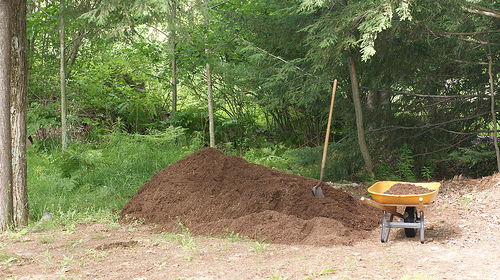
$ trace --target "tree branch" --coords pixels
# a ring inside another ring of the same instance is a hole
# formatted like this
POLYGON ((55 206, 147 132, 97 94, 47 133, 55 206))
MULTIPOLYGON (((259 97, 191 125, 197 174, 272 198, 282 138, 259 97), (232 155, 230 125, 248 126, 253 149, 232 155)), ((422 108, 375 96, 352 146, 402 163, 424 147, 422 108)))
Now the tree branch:
MULTIPOLYGON (((290 64, 290 62, 282 58, 272 54, 265 50, 256 46, 250 42, 238 36, 238 38, 247 43, 251 45, 260 51, 265 53, 270 56, 283 62, 287 64, 290 64)), ((294 68, 304 73, 309 76, 313 76, 312 74, 311 74, 303 69, 295 65, 293 65, 294 68)), ((318 77, 316 76, 314 76, 314 77, 318 77)))
POLYGON ((475 9, 469 9, 465 8, 465 10, 474 14, 476 14, 494 18, 500 18, 500 12, 494 10, 488 9, 478 5, 471 3, 467 2, 468 5, 474 8, 475 9))
MULTIPOLYGON (((391 93, 392 94, 401 94, 411 96, 426 98, 445 99, 465 99, 476 98, 480 97, 481 98, 485 98, 489 97, 489 96, 485 94, 467 95, 445 95, 447 96, 439 95, 429 95, 419 94, 402 91, 387 90, 387 92, 391 93)), ((363 87, 363 89, 367 89, 369 88, 363 87)))
POLYGON ((215 5, 209 8, 209 9, 213 9, 217 7, 227 3, 232 1, 230 0, 226 1, 225 1, 215 5))

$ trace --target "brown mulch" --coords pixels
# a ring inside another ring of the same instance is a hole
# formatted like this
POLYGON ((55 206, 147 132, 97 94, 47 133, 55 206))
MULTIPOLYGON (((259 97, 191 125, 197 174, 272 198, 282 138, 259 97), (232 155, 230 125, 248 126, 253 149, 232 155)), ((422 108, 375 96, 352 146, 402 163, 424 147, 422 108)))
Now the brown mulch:
POLYGON ((406 183, 397 183, 393 185, 388 189, 388 190, 384 192, 384 194, 397 195, 413 195, 424 194, 429 193, 435 191, 424 187, 412 184, 406 183))
POLYGON ((188 228, 192 234, 217 236, 218 235, 237 234, 260 240, 285 244, 303 244, 323 246, 342 244, 351 244, 368 236, 368 231, 379 226, 380 214, 378 210, 361 202, 345 192, 331 187, 326 184, 321 184, 325 198, 315 198, 312 193, 312 187, 317 184, 318 180, 273 170, 263 166, 247 162, 243 158, 225 154, 215 148, 204 148, 178 161, 154 175, 152 179, 141 187, 133 198, 125 205, 120 214, 123 219, 135 218, 143 220, 147 223, 158 223, 166 230, 172 230, 180 224, 188 228))

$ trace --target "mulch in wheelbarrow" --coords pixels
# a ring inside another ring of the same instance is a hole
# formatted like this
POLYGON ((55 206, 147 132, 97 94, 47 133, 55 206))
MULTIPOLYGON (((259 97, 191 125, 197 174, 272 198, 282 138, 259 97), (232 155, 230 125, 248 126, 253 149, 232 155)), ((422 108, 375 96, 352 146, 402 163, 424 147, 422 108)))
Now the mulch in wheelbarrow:
POLYGON ((384 192, 384 194, 395 195, 412 195, 425 194, 433 192, 434 190, 420 186, 409 183, 397 183, 393 185, 392 185, 388 190, 384 192))
POLYGON ((236 234, 258 240, 284 244, 303 244, 320 246, 347 245, 368 237, 369 231, 379 226, 379 211, 344 192, 325 184, 321 185, 326 198, 317 198, 312 195, 312 188, 319 180, 286 173, 248 162, 240 157, 225 154, 215 148, 204 148, 178 161, 154 175, 151 180, 142 186, 134 197, 125 205, 119 215, 124 219, 136 218, 146 222, 160 224, 166 232, 174 230, 180 225, 188 228, 190 233, 195 235, 224 237, 230 234, 236 234))

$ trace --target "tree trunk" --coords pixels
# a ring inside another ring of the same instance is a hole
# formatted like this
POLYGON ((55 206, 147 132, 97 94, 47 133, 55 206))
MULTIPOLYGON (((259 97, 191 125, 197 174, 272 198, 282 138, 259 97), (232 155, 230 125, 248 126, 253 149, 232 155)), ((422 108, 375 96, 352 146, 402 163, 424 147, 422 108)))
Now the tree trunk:
POLYGON ((172 78, 171 82, 172 86, 172 112, 170 113, 174 114, 177 110, 177 73, 176 69, 177 65, 176 56, 175 50, 177 41, 175 23, 176 25, 176 11, 177 7, 176 5, 176 1, 173 1, 172 6, 171 17, 172 15, 171 37, 172 59, 172 78))
POLYGON ((27 187, 27 158, 26 160, 27 119, 27 49, 26 24, 27 0, 11 0, 13 17, 12 26, 11 72, 11 108, 12 158, 12 177, 13 199, 13 222, 15 227, 28 224, 29 216, 29 209, 27 187))
POLYGON ((60 75, 61 97, 61 123, 62 151, 66 151, 65 150, 67 143, 67 106, 66 87, 65 52, 65 31, 64 10, 65 4, 64 0, 60 0, 60 29, 59 33, 60 39, 60 75))
POLYGON ((350 53, 348 56, 348 62, 352 88, 353 99, 355 110, 357 129, 359 146, 364 160, 366 169, 369 174, 373 174, 373 165, 367 146, 364 133, 363 120, 362 110, 360 97, 357 76, 355 66, 353 58, 350 53))
MULTIPOLYGON (((210 143, 210 147, 215 147, 215 142, 214 121, 213 100, 212 87, 212 83, 210 65, 208 61, 206 64, 207 87, 207 93, 209 120, 209 127, 210 143)), ((205 8, 205 21, 207 29, 207 46, 206 50, 207 58, 208 59, 209 52, 208 47, 208 39, 209 23, 208 12, 209 14, 208 5, 208 0, 204 0, 205 8)))
POLYGON ((71 76, 71 68, 74 64, 78 55, 79 48, 80 48, 82 44, 83 38, 85 38, 86 34, 83 30, 79 30, 77 35, 76 33, 72 35, 72 39, 73 45, 71 52, 70 52, 67 65, 65 65, 65 69, 69 69, 67 73, 66 74, 66 78, 72 77, 71 76))
POLYGON ((215 147, 215 143, 214 122, 214 117, 213 102, 212 85, 211 74, 210 65, 208 62, 206 65, 207 85, 207 97, 208 101, 209 121, 209 125, 210 143, 210 147, 215 147))
POLYGON ((12 177, 11 138, 10 115, 10 80, 11 26, 12 14, 10 4, 10 0, 0 0, 0 231, 5 231, 12 225, 12 177))
POLYGON ((488 51, 487 55, 488 61, 488 68, 490 87, 491 109, 493 128, 494 133, 493 134, 494 144, 496 153, 497 163, 497 169, 500 173, 500 152, 498 144, 498 136, 497 123, 495 109, 494 85, 492 70, 492 56, 490 44, 489 40, 489 36, 488 38, 488 51))
POLYGON ((175 113, 177 110, 177 75, 176 68, 177 64, 175 50, 175 44, 173 44, 172 55, 172 82, 171 80, 172 86, 172 110, 171 114, 175 114, 175 113))

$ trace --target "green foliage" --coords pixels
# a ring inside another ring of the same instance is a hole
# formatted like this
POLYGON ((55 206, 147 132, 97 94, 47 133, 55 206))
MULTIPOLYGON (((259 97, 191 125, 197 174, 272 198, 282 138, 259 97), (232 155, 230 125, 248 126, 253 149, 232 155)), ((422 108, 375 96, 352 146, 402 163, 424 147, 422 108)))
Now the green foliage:
POLYGON ((389 163, 385 162, 381 162, 376 168, 375 172, 377 176, 375 176, 381 180, 388 180, 393 181, 400 180, 399 176, 397 176, 394 169, 389 163))
POLYGON ((193 134, 196 131, 208 131, 208 123, 207 112, 206 108, 192 105, 185 108, 181 111, 177 112, 170 118, 169 123, 174 126, 186 128, 187 129, 186 133, 189 135, 193 134))
POLYGON ((78 171, 80 179, 85 179, 83 174, 87 173, 87 171, 92 169, 96 167, 102 159, 102 150, 95 150, 90 147, 86 147, 82 145, 78 144, 73 144, 70 148, 65 150, 60 156, 59 161, 59 166, 63 177, 71 178, 73 174, 78 171))
MULTIPOLYGON (((345 139, 346 140, 339 143, 329 143, 326 162, 325 165, 325 172, 324 176, 325 180, 332 180, 336 181, 344 179, 348 180, 359 179, 359 177, 363 175, 364 165, 355 140, 345 139)), ((298 173, 304 176, 312 178, 319 178, 320 174, 322 157, 323 151, 323 147, 310 148, 310 146, 295 150, 289 150, 284 154, 288 159, 293 173, 298 173)))
POLYGON ((487 147, 480 147, 462 148, 449 154, 449 160, 448 164, 452 166, 455 172, 455 173, 469 175, 469 176, 478 177, 490 175, 497 171, 496 158, 496 154, 492 146, 487 147))
POLYGON ((34 147, 29 150, 28 157, 28 180, 31 218, 36 220, 41 218, 44 213, 48 212, 55 213, 73 211, 86 211, 93 209, 100 209, 119 210, 151 176, 176 161, 201 147, 194 145, 188 145, 183 129, 177 128, 171 128, 165 131, 147 135, 110 134, 97 147, 86 144, 71 144, 65 153, 60 153, 60 146, 54 145, 52 149, 38 149, 34 147))
MULTIPOLYGON (((295 163, 299 165, 305 166, 306 165, 313 165, 318 163, 318 158, 321 158, 323 150, 323 147, 320 146, 312 148, 310 147, 304 147, 300 149, 287 151, 287 154, 295 158, 296 158, 295 163)), ((329 154, 331 145, 328 148, 327 154, 328 152, 329 154)))
POLYGON ((267 147, 249 149, 245 154, 244 157, 247 161, 266 166, 269 168, 282 170, 287 168, 288 164, 288 159, 283 153, 288 149, 282 144, 278 144, 267 147))
POLYGON ((270 243, 263 240, 258 240, 254 241, 250 241, 250 245, 252 249, 253 252, 258 253, 263 253, 270 244, 270 243))
POLYGON ((404 2, 396 2, 400 5, 395 8, 390 1, 381 1, 373 5, 376 7, 370 7, 365 14, 365 20, 357 27, 360 32, 360 42, 361 60, 366 61, 376 54, 375 45, 375 41, 379 33, 387 29, 392 27, 393 15, 394 17, 393 9, 397 12, 400 20, 404 20, 407 19, 411 21, 411 17, 409 10, 408 3, 404 2))
POLYGON ((143 133, 150 125, 155 123, 158 116, 163 112, 164 96, 160 89, 161 84, 154 83, 150 75, 151 69, 145 68, 150 59, 131 47, 116 46, 118 50, 103 53, 100 60, 89 61, 82 70, 78 71, 74 74, 74 88, 80 93, 71 97, 77 102, 78 106, 73 109, 95 122, 96 127, 102 126, 109 127, 117 119, 122 119, 128 132, 143 133), (100 114, 101 118, 97 118, 100 114))
MULTIPOLYGON (((375 172, 377 179, 381 180, 402 181, 400 180, 409 181, 416 181, 414 170, 412 153, 405 142, 402 148, 397 150, 398 156, 396 162, 386 161, 381 162, 376 168, 375 172)), ((432 165, 429 165, 424 169, 427 173, 422 176, 429 176, 432 172, 432 165)))
POLYGON ((229 229, 224 230, 226 231, 225 238, 230 242, 238 242, 246 240, 248 240, 248 237, 246 236, 240 236, 240 234, 238 233, 234 233, 234 231, 230 232, 229 233, 229 229))
POLYGON ((431 163, 424 165, 421 169, 421 177, 427 180, 427 181, 431 181, 435 172, 436 166, 436 164, 431 162, 431 163))
POLYGON ((399 160, 396 164, 396 172, 399 176, 400 179, 408 181, 415 181, 415 176, 413 170, 414 167, 412 163, 413 159, 411 155, 411 151, 408 147, 406 143, 405 143, 401 149, 400 151, 401 155, 399 160))
POLYGON ((57 104, 52 103, 46 104, 41 104, 37 102, 33 102, 30 104, 30 108, 27 112, 27 135, 34 135, 37 131, 45 129, 46 130, 55 127, 59 126, 60 122, 60 117, 57 111, 56 106, 57 104))

